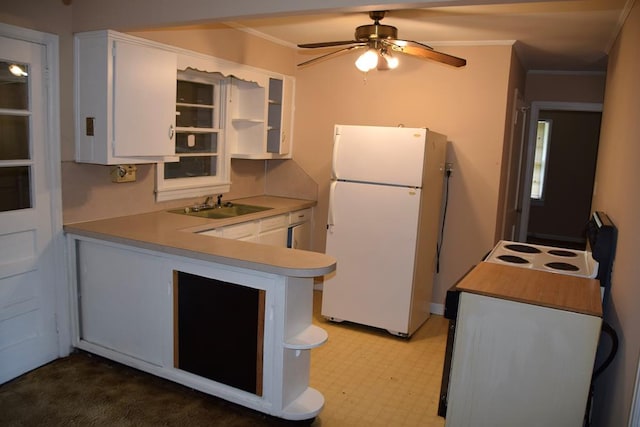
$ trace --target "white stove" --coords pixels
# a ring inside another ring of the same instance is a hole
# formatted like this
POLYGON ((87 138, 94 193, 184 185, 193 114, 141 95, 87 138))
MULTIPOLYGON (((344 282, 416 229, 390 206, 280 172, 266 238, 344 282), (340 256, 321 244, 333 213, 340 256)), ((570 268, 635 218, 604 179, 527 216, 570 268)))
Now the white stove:
POLYGON ((597 278, 599 264, 592 256, 591 252, 548 246, 501 240, 486 257, 484 261, 517 267, 588 278, 597 278))

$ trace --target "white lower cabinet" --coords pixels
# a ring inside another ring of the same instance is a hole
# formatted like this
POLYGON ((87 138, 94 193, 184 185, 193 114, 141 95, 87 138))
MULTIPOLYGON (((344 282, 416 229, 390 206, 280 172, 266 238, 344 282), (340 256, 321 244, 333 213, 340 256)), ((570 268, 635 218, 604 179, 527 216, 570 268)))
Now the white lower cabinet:
POLYGON ((78 306, 78 326, 79 338, 88 343, 108 349, 159 366, 163 365, 163 338, 168 312, 167 288, 161 284, 167 281, 162 269, 163 259, 136 252, 88 241, 78 241, 76 246, 78 267, 77 280, 78 306))
POLYGON ((259 228, 259 221, 249 221, 251 222, 246 222, 228 226, 219 229, 220 237, 238 240, 248 241, 253 242, 257 242, 257 235, 259 228))
POLYGON ((250 408, 287 420, 308 420, 318 415, 325 403, 322 394, 309 386, 310 350, 328 340, 326 331, 312 324, 313 277, 294 277, 183 257, 70 234, 67 238, 71 272, 76 272, 72 279, 73 342, 76 347, 250 408))
POLYGON ((289 221, 289 214, 284 214, 253 221, 250 221, 199 232, 199 234, 253 242, 274 246, 287 247, 287 241, 289 221))
POLYGON ((287 247, 288 214, 265 218, 260 221, 260 230, 258 236, 257 242, 260 243, 274 246, 287 247))

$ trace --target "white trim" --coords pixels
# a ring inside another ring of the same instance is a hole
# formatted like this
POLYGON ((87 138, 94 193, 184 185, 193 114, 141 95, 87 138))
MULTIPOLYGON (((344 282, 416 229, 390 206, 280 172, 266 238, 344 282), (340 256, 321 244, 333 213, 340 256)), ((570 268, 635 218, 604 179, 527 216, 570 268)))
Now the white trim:
MULTIPOLYGON (((465 40, 461 41, 419 41, 420 43, 428 45, 432 47, 437 46, 490 46, 513 45, 518 41, 516 40, 465 40)), ((290 48, 304 50, 304 48, 298 48, 297 44, 286 41, 262 32, 258 30, 245 26, 237 22, 225 22, 229 27, 280 45, 290 48)))
POLYGON ((639 358, 635 384, 633 396, 632 400, 632 404, 629 417, 628 427, 636 427, 640 425, 640 358, 639 358))
POLYGON ((430 303, 430 312, 433 314, 440 315, 444 315, 444 304, 430 303))
POLYGON ((71 349, 71 343, 69 309, 69 295, 66 265, 66 248, 62 225, 63 223, 61 186, 60 107, 59 62, 59 39, 57 35, 32 30, 6 24, 0 23, 0 36, 43 45, 46 50, 46 75, 45 73, 47 102, 46 115, 46 147, 49 163, 47 167, 50 186, 52 241, 54 257, 54 279, 56 300, 55 305, 56 324, 58 332, 58 354, 62 357, 68 355, 71 349))
POLYGON ((280 45, 290 48, 297 48, 297 45, 293 43, 285 41, 257 30, 243 25, 236 22, 225 22, 225 24, 232 28, 271 42, 280 45))
POLYGON ((608 56, 611 50, 617 39, 631 11, 636 0, 627 0, 620 14, 606 46, 604 51, 608 56))
POLYGON ((230 183, 226 182, 215 185, 205 185, 196 187, 192 186, 187 188, 159 189, 156 190, 156 202, 161 202, 179 199, 208 196, 214 194, 226 193, 230 191, 230 183))
POLYGON ((540 110, 580 111, 587 112, 602 112, 603 108, 603 103, 556 102, 544 101, 535 101, 531 103, 531 111, 529 129, 529 134, 527 142, 527 147, 525 159, 525 166, 521 208, 522 206, 521 219, 518 240, 524 242, 526 241, 527 235, 531 199, 530 199, 532 180, 532 176, 535 148, 537 126, 536 125, 539 118, 540 110))

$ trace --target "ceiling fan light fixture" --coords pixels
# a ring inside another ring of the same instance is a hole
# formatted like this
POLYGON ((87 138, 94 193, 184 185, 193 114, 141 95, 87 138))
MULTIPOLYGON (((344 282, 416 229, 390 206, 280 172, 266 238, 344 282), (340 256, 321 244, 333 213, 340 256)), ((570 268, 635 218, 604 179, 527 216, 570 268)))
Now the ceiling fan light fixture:
POLYGON ((315 43, 299 44, 299 48, 321 48, 341 46, 347 46, 340 49, 303 62, 297 65, 302 66, 311 64, 335 55, 355 49, 368 48, 368 50, 356 60, 356 68, 365 73, 375 68, 379 70, 389 70, 397 67, 399 61, 390 55, 391 52, 435 61, 456 67, 462 67, 466 65, 466 60, 441 52, 436 51, 431 47, 425 44, 410 40, 397 39, 397 28, 389 25, 379 24, 385 15, 386 11, 371 11, 368 16, 375 22, 373 24, 357 26, 354 40, 347 40, 315 43))
POLYGON ((377 67, 378 63, 378 53, 376 49, 370 48, 365 52, 356 60, 355 64, 358 69, 363 72, 367 72, 377 67))
POLYGON ((399 62, 398 58, 389 54, 387 50, 383 48, 380 52, 380 55, 383 59, 386 65, 384 69, 394 69, 398 67, 399 62))

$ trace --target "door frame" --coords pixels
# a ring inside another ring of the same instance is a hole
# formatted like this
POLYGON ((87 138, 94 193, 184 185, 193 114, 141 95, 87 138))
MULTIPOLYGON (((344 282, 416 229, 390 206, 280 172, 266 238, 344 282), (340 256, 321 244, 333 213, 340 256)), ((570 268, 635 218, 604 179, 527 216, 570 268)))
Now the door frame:
POLYGON ((518 233, 518 241, 526 243, 527 237, 529 216, 530 212, 530 198, 532 182, 533 165, 534 163, 537 126, 537 122, 539 118, 540 111, 544 110, 567 111, 594 112, 603 112, 603 103, 560 102, 540 101, 532 101, 531 108, 525 162, 525 166, 522 172, 523 187, 521 197, 521 216, 518 233))
POLYGON ((71 345, 68 279, 65 239, 63 229, 63 223, 61 185, 60 111, 59 39, 57 35, 28 29, 7 24, 0 23, 0 36, 31 43, 42 45, 46 51, 45 65, 46 69, 44 74, 46 103, 45 149, 47 157, 46 174, 49 184, 52 240, 54 259, 54 275, 53 279, 55 294, 54 310, 58 335, 58 353, 60 357, 67 356, 71 350, 71 345))

